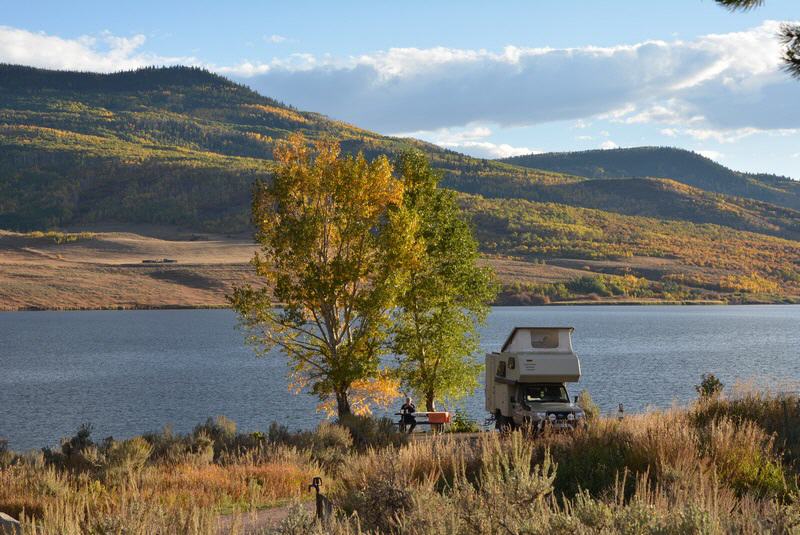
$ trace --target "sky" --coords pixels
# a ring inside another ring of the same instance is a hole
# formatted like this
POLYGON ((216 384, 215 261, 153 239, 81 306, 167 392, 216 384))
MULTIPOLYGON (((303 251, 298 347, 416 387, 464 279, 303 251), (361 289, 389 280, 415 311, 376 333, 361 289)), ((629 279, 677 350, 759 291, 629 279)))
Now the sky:
POLYGON ((800 21, 800 7, 796 0, 770 0, 752 11, 731 13, 710 0, 639 0, 415 1, 191 1, 84 2, 3 0, 0 12, 0 61, 49 68, 110 72, 149 65, 188 64, 202 66, 246 84, 260 92, 303 110, 319 112, 384 134, 414 136, 460 152, 492 158, 531 153, 649 145, 672 146, 693 150, 737 170, 777 173, 800 179, 800 83, 781 71, 780 46, 776 36, 780 21, 800 21))

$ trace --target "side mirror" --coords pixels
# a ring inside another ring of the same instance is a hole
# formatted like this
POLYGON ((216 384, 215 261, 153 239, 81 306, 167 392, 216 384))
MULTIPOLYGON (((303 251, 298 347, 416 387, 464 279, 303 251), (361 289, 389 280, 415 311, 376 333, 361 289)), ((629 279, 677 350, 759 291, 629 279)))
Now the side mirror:
POLYGON ((510 397, 510 402, 513 403, 515 402, 515 397, 513 396, 510 397))
POLYGON ((574 397, 573 395, 574 403, 578 404, 577 403, 578 401, 578 397, 576 394, 574 397))

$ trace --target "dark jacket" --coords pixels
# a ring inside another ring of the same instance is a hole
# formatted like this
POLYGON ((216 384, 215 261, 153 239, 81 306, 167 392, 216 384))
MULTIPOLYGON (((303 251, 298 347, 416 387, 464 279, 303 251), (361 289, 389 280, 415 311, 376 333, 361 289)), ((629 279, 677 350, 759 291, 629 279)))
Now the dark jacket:
POLYGON ((403 415, 403 419, 404 423, 409 423, 416 422, 416 418, 412 414, 417 411, 415 406, 412 401, 412 403, 404 403, 401 408, 401 412, 403 415))

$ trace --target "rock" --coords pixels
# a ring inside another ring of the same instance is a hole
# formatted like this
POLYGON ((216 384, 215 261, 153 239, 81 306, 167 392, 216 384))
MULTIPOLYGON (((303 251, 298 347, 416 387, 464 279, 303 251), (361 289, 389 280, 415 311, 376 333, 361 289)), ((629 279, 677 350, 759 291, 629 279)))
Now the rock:
POLYGON ((21 526, 19 522, 10 516, 4 513, 0 512, 0 534, 5 535, 22 535, 23 531, 21 526))

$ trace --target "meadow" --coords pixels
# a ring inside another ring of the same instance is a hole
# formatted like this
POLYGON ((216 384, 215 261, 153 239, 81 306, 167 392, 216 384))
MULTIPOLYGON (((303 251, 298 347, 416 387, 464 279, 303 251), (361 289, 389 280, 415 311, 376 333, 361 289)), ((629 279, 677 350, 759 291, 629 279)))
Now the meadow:
MULTIPOLYGON (((175 435, 169 429, 124 440, 94 440, 88 426, 57 448, 28 453, 0 452, 0 510, 21 518, 25 529, 39 533, 242 533, 244 524, 223 515, 290 504, 286 518, 249 532, 290 534, 313 533, 473 534, 572 533, 796 533, 800 526, 797 476, 800 457, 800 398, 750 389, 702 399, 689 406, 618 418, 599 416, 586 395, 581 402, 593 416, 588 426, 571 433, 547 433, 533 438, 523 430, 506 433, 447 433, 434 439, 411 439, 394 432, 389 421, 358 417, 340 424, 324 423, 312 432, 292 432, 276 423, 262 433, 238 434, 234 423, 221 417, 197 426, 191 434, 175 435), (310 499, 307 487, 313 476, 321 476, 336 514, 322 523, 301 503, 310 499)), ((462 419, 462 431, 472 427, 462 419)))

